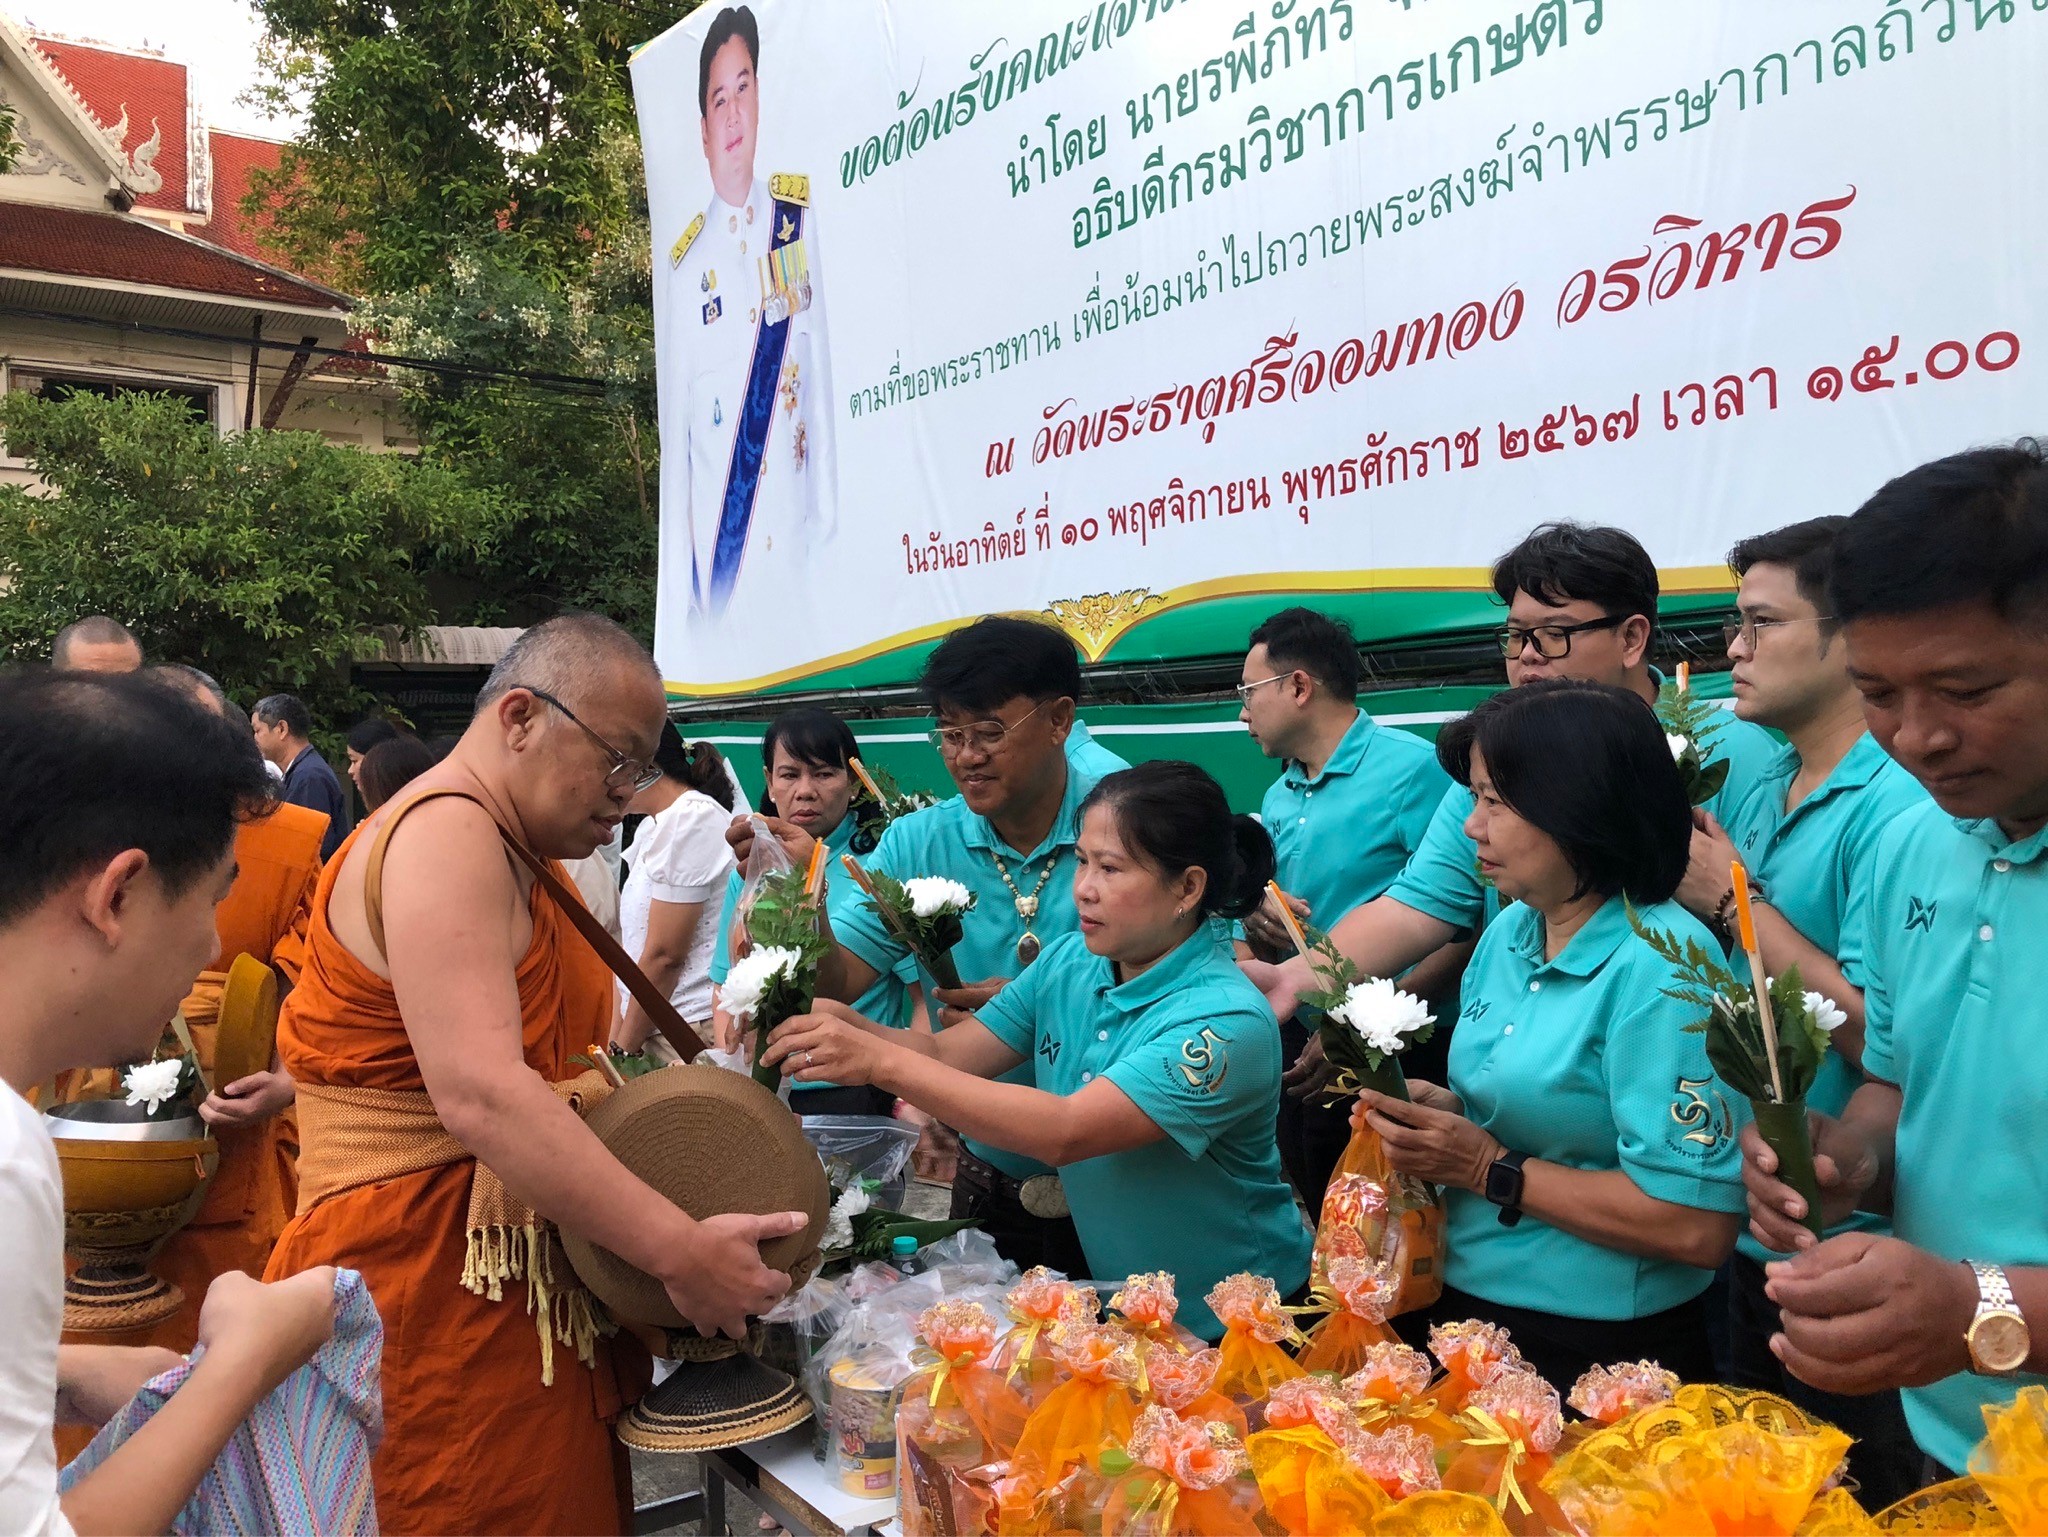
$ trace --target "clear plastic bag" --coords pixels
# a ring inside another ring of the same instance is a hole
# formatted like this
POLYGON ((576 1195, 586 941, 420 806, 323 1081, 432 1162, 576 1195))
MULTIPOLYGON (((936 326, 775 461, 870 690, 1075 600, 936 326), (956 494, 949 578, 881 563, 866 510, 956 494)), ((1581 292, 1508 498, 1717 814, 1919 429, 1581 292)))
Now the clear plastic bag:
POLYGON ((879 1181, 880 1187, 873 1204, 899 1211, 909 1184, 908 1162, 919 1137, 919 1129, 887 1116, 802 1116, 805 1134, 824 1162, 835 1189, 842 1188, 854 1178, 879 1181))

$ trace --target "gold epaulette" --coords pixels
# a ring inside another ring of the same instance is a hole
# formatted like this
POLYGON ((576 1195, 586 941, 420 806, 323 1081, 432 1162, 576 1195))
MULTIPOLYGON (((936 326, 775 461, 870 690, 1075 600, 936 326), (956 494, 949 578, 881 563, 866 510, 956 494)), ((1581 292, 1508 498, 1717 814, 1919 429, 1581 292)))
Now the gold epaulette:
POLYGON ((809 176, 790 173, 775 173, 770 178, 770 191, 773 198, 806 208, 809 204, 809 176))
POLYGON ((670 252, 670 260, 672 268, 679 267, 696 239, 704 229, 706 221, 702 212, 696 215, 683 233, 673 245, 670 252))

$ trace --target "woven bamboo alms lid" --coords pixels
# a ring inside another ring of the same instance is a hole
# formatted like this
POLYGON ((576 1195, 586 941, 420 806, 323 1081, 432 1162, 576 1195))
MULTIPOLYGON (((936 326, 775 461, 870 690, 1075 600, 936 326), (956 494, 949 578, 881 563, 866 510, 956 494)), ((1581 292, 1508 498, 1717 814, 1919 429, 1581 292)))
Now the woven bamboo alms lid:
MULTIPOLYGON (((793 1287, 804 1284, 816 1268, 831 1195, 826 1174, 797 1117, 778 1098, 742 1074, 708 1064, 666 1067, 640 1076, 610 1094, 586 1115, 586 1124, 624 1166, 696 1219, 732 1213, 805 1212, 809 1220, 801 1232, 762 1245, 764 1263, 791 1274, 793 1287)), ((620 1321, 656 1328, 688 1328, 658 1280, 605 1249, 564 1230, 562 1244, 579 1279, 620 1321)))

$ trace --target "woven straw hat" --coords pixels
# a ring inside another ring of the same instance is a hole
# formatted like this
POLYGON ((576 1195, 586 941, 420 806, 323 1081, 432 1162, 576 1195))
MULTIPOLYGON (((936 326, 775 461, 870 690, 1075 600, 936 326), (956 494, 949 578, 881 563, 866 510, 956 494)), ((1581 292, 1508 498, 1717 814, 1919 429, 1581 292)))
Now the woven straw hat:
POLYGON ((720 1450, 760 1440, 804 1423, 813 1414, 810 1402, 791 1376, 760 1361, 731 1340, 669 1335, 669 1350, 680 1360, 675 1372, 645 1395, 619 1422, 615 1433, 623 1444, 639 1450, 661 1453, 691 1453, 720 1450))
MULTIPOLYGON (((829 1180, 797 1117, 772 1094, 745 1075, 710 1065, 669 1066, 640 1076, 610 1094, 584 1117, 587 1125, 625 1167, 696 1219, 732 1213, 805 1212, 810 1220, 800 1232, 762 1245, 764 1263, 790 1274, 793 1286, 803 1286, 817 1266, 830 1200, 829 1180)), ((653 1328, 688 1329, 659 1280, 599 1246, 564 1230, 562 1243, 577 1277, 617 1320, 653 1328)))

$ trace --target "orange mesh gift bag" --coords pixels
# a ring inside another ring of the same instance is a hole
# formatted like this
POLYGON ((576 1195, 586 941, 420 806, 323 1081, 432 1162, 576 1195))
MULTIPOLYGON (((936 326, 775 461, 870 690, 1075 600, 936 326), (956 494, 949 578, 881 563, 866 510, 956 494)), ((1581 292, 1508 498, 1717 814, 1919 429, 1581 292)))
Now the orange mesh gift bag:
POLYGON ((1068 1375, 1028 1416, 1011 1458, 1013 1476, 1040 1494, 1054 1487, 1077 1465, 1097 1466, 1103 1450, 1124 1446, 1140 1409, 1136 1390, 1141 1368, 1135 1344, 1119 1330, 1087 1323, 1059 1329, 1053 1349, 1068 1375))
POLYGON ((1249 1437, 1246 1448, 1270 1520, 1291 1537, 1330 1537, 1369 1530, 1372 1520, 1390 1501, 1364 1464, 1372 1441, 1359 1426, 1335 1385, 1322 1377, 1301 1377, 1280 1386, 1265 1408, 1266 1428, 1249 1437))
POLYGON ((1307 1332, 1307 1344, 1298 1360, 1305 1371, 1347 1377, 1362 1368, 1372 1347, 1396 1339, 1385 1320, 1399 1293, 1399 1281, 1392 1271, 1359 1257, 1339 1256, 1326 1266, 1326 1280, 1310 1300, 1329 1308, 1325 1317, 1307 1332))
POLYGON ((928 1309, 919 1318, 920 1368, 905 1385, 897 1420, 900 1467, 909 1473, 901 1487, 900 1516, 905 1537, 923 1537, 972 1530, 985 1521, 992 1502, 989 1475, 973 1475, 1009 1458, 1028 1415, 1020 1393, 991 1367, 999 1331, 997 1320, 978 1303, 951 1300, 928 1309))
POLYGON ((1180 1417, 1161 1405, 1147 1407, 1134 1425, 1126 1450, 1135 1467, 1111 1485, 1101 1510, 1101 1537, 1238 1537, 1258 1530, 1259 1492, 1250 1470, 1243 1444, 1226 1425, 1180 1417))
POLYGON ((1174 1277, 1162 1271, 1131 1275, 1109 1302, 1110 1321, 1140 1341, 1143 1348, 1163 1346, 1187 1353, 1202 1351, 1205 1342, 1175 1322, 1178 1306, 1174 1277))
POLYGON ((1043 1267, 1034 1267, 1019 1278, 1003 1301, 1014 1325, 999 1346, 995 1367, 1022 1394, 1028 1407, 1035 1408, 1066 1377, 1053 1348, 1056 1333, 1063 1325, 1094 1323, 1100 1307, 1094 1289, 1080 1286, 1043 1267))
POLYGON ((1301 1337, 1272 1280, 1240 1272, 1217 1283, 1205 1300, 1225 1329, 1215 1390, 1257 1417, 1257 1410, 1283 1382, 1304 1375, 1304 1369, 1281 1346, 1281 1341, 1298 1342, 1301 1337))

